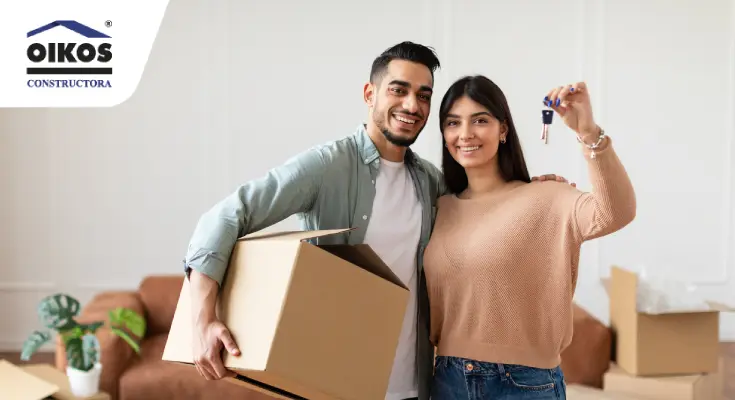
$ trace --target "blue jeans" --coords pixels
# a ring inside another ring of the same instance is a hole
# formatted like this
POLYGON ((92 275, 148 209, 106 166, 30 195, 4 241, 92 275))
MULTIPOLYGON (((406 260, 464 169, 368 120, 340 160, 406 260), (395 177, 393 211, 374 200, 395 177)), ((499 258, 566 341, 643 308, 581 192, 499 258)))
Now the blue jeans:
POLYGON ((561 368, 541 369, 518 365, 481 362, 457 357, 437 356, 435 362, 435 374, 432 386, 431 400, 481 400, 490 399, 495 400, 566 399, 566 385, 561 368))

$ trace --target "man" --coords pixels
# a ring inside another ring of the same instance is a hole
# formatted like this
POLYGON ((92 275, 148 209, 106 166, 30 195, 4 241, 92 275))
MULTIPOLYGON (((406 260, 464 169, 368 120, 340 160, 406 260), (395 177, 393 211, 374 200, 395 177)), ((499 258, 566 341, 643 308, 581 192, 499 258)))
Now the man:
POLYGON ((207 212, 200 218, 190 243, 185 264, 190 279, 194 326, 193 352, 197 369, 207 379, 219 379, 235 375, 223 366, 221 356, 223 348, 237 356, 240 352, 227 329, 215 316, 215 303, 231 252, 238 237, 266 228, 294 214, 300 214, 304 230, 356 227, 353 231, 312 240, 314 244, 368 244, 412 291, 397 349, 386 400, 428 399, 433 368, 434 349, 429 340, 428 302, 422 264, 423 251, 429 240, 436 199, 445 193, 441 171, 409 149, 425 126, 429 116, 434 83, 434 73, 441 65, 432 49, 412 42, 403 42, 388 49, 373 61, 369 82, 364 87, 364 100, 368 106, 368 123, 359 125, 352 135, 305 151, 270 171, 264 177, 246 183, 207 212))

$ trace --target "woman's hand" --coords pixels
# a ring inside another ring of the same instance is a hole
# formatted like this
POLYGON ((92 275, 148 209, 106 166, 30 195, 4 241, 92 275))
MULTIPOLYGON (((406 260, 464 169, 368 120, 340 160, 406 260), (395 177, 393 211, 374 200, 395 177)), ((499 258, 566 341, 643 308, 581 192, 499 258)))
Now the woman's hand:
POLYGON ((577 82, 577 83, 559 87, 551 90, 544 99, 544 104, 552 108, 556 113, 560 115, 567 126, 578 134, 581 139, 590 139, 594 140, 600 135, 600 127, 595 123, 588 91, 585 82, 577 82))

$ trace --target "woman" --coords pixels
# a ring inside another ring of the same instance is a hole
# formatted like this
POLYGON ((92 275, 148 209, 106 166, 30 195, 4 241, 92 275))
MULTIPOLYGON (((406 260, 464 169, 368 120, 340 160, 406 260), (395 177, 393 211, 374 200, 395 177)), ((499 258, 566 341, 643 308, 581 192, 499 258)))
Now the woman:
POLYGON ((424 259, 431 306, 431 339, 437 347, 433 399, 564 399, 566 386, 560 366, 560 354, 570 342, 572 335, 572 303, 577 277, 580 248, 583 242, 612 233, 634 220, 636 208, 634 191, 626 172, 613 149, 611 140, 594 121, 589 94, 583 82, 550 90, 544 101, 571 130, 575 132, 588 166, 593 192, 584 193, 567 184, 531 182, 508 104, 503 92, 485 76, 462 78, 451 86, 442 101, 440 109, 440 126, 443 136, 443 170, 450 193, 439 200, 436 222, 424 259))

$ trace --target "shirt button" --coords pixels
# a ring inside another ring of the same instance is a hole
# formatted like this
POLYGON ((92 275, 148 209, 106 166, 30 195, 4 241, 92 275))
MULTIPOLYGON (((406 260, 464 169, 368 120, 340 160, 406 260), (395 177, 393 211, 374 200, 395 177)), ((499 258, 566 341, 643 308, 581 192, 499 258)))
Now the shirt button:
POLYGON ((370 181, 373 183, 371 184, 375 184, 375 180, 370 181))
POLYGON ((363 217, 363 220, 365 220, 367 219, 367 215, 363 215, 362 219, 363 217))

